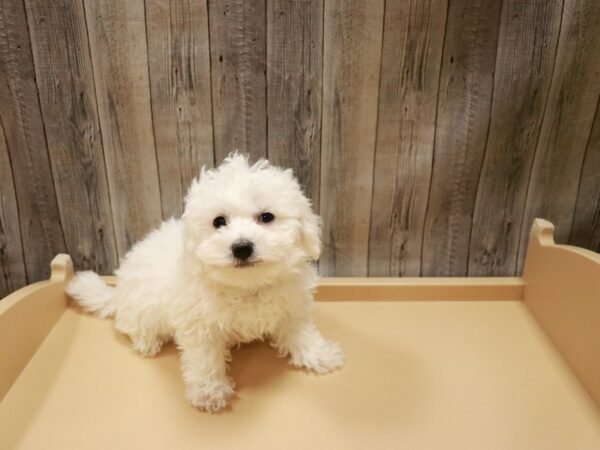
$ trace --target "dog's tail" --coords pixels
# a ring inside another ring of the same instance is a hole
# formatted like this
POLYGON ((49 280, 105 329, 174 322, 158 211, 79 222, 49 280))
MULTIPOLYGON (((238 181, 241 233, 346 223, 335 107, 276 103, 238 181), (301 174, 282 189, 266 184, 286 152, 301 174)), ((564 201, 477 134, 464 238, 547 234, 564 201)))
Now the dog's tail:
POLYGON ((115 314, 116 308, 114 301, 114 288, 106 284, 100 277, 100 276, 92 271, 78 272, 68 286, 66 292, 80 305, 87 311, 95 313, 98 317, 103 318, 111 317, 115 314))

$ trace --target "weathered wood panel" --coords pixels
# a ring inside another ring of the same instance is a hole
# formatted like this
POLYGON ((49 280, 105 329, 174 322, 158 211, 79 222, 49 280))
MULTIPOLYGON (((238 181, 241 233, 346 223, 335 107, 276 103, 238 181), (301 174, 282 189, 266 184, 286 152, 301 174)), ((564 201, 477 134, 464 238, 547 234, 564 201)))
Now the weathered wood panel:
POLYGON ((0 119, 2 123, 11 164, 21 229, 26 272, 29 283, 49 276, 49 263, 55 254, 65 250, 65 244, 52 177, 39 102, 24 4, 20 1, 2 0, 0 4, 0 119))
POLYGON ((422 276, 464 276, 467 272, 469 253, 469 241, 478 182, 488 134, 501 7, 501 3, 496 0, 464 0, 450 2, 447 21, 442 70, 440 78, 433 171, 426 219, 423 232, 422 276))
POLYGON ((203 165, 212 166, 214 161, 208 23, 206 0, 146 0, 146 15, 152 111, 161 191, 163 218, 179 217, 183 209, 183 199, 191 182, 198 174, 203 165))
POLYGON ((143 0, 85 0, 85 7, 100 119, 118 252, 121 257, 131 246, 159 223, 162 217, 158 174, 152 125, 148 72, 144 7, 143 0))
POLYGON ((323 0, 300 2, 293 0, 267 0, 267 75, 268 93, 267 100, 268 122, 268 146, 269 160, 275 164, 292 168, 297 176, 306 193, 310 196, 317 210, 319 201, 321 126, 323 18, 323 0))
POLYGON ((0 299, 15 290, 23 286, 27 283, 22 245, 22 240, 16 200, 13 176, 4 133, 1 120, 0 123, 0 299))
POLYGON ((592 132, 588 141, 581 174, 572 228, 569 240, 570 244, 594 250, 600 253, 600 101, 598 102, 592 132))
POLYGON ((430 183, 438 91, 447 6, 447 0, 408 0, 399 2, 386 2, 384 24, 374 176, 369 246, 369 275, 387 276, 392 275, 419 275, 421 270, 422 234, 430 183))
POLYGON ((553 77, 529 183, 529 188, 520 239, 518 272, 522 272, 523 262, 528 242, 529 230, 535 217, 541 217, 552 222, 556 226, 555 237, 557 241, 565 243, 570 235, 582 166, 600 92, 600 16, 600 3, 596 0, 565 0, 563 17, 553 77))
POLYGON ((323 235, 324 247, 320 267, 322 274, 353 275, 366 275, 368 270, 368 247, 373 178, 373 164, 376 133, 378 88, 379 82, 384 5, 382 0, 367 3, 357 0, 345 1, 334 0, 325 2, 324 25, 324 42, 323 109, 320 207, 323 223, 323 235))
POLYGON ((117 267, 117 256, 104 159, 98 119, 95 91, 83 5, 81 1, 60 0, 50 3, 44 0, 26 0, 27 13, 41 106, 57 198, 68 251, 78 269, 90 269, 103 273, 110 273, 117 267))
POLYGON ((526 198, 527 185, 549 89, 554 65, 562 11, 562 3, 531 0, 505 0, 503 4, 497 56, 489 135, 477 193, 470 246, 468 274, 473 275, 510 275, 516 272, 517 254, 526 198))
POLYGON ((48 263, 56 252, 69 250, 79 267, 110 273, 120 255, 164 218, 180 215, 187 186, 203 164, 213 165, 235 148, 294 169, 323 219, 324 249, 319 271, 328 275, 511 275, 519 272, 533 216, 542 216, 556 223, 558 239, 600 251, 600 2, 592 0, 373 0, 129 0, 0 0, 0 294, 48 276, 48 263))
POLYGON ((251 155, 253 159, 267 156, 266 70, 266 16, 265 1, 223 0, 209 0, 209 13, 214 134, 215 154, 217 164, 232 151, 238 149, 251 155))

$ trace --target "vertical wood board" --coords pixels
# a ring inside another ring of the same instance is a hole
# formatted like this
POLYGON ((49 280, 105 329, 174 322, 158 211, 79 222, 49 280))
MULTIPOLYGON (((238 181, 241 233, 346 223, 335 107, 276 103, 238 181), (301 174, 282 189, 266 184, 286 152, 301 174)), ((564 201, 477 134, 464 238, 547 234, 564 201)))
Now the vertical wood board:
POLYGON ((410 0, 398 2, 386 2, 381 69, 376 147, 375 152, 374 185, 369 244, 369 275, 388 276, 419 276, 421 269, 422 239, 423 226, 428 200, 432 165, 439 81, 447 8, 447 0, 410 0))
POLYGON ((208 23, 207 5, 205 0, 146 0, 148 51, 153 121, 161 191, 163 218, 179 217, 183 210, 183 199, 192 180, 197 177, 203 165, 212 166, 214 161, 208 23))
POLYGON ((90 269, 106 274, 111 273, 117 266, 116 246, 106 171, 98 116, 93 74, 82 1, 59 0, 51 3, 44 0, 26 0, 27 13, 41 107, 56 192, 68 251, 79 270, 90 269))
POLYGON ((133 244, 159 224, 162 218, 160 190, 151 113, 144 5, 143 0, 85 0, 85 7, 100 120, 119 257, 123 256, 133 244))
POLYGON ((324 246, 320 267, 321 273, 325 275, 354 276, 366 275, 368 270, 368 244, 373 178, 373 162, 376 134, 377 108, 381 55, 384 2, 380 0, 372 2, 331 0, 325 2, 324 27, 323 110, 320 208, 323 221, 323 236, 324 246))
POLYGON ((0 118, 3 127, 11 165, 18 208, 26 272, 28 281, 32 282, 47 278, 49 274, 49 263, 55 254, 65 251, 65 243, 51 171, 39 102, 24 3, 8 0, 1 0, 0 5, 0 118))

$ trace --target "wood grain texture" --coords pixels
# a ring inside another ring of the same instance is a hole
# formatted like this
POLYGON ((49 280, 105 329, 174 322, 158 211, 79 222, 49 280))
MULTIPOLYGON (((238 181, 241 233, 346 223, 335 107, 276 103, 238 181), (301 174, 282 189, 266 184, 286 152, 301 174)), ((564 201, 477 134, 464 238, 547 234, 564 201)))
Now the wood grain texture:
POLYGON ((313 201, 314 206, 318 211, 320 172, 322 78, 323 10, 323 0, 300 2, 293 0, 267 0, 267 76, 268 146, 269 160, 275 164, 293 169, 305 192, 313 201))
POLYGON ((368 241, 370 221, 373 178, 373 161, 376 135, 377 107, 382 41, 384 2, 380 0, 372 2, 331 0, 325 2, 324 29, 323 110, 320 207, 323 224, 324 249, 321 257, 320 270, 323 275, 354 276, 366 275, 368 270, 368 241))
POLYGON ((386 276, 419 275, 421 270, 422 234, 430 183, 438 91, 447 7, 447 0, 408 0, 397 2, 386 2, 382 54, 373 191, 369 244, 369 275, 386 276))
POLYGON ((55 254, 65 251, 65 244, 52 177, 39 102, 24 4, 20 1, 2 0, 0 4, 0 115, 11 164, 20 221, 26 272, 28 281, 32 282, 47 278, 49 274, 49 263, 55 254))
POLYGON ((91 61, 82 1, 59 0, 51 3, 44 0, 25 0, 41 106, 57 198, 66 240, 67 249, 78 270, 89 269, 106 274, 111 273, 117 266, 116 246, 100 130, 91 61))
POLYGON ((255 158, 266 157, 279 166, 292 167, 323 220, 324 248, 319 270, 325 275, 442 276, 519 275, 533 217, 542 216, 556 223, 557 239, 598 251, 600 247, 600 4, 597 0, 120 0, 0 0, 0 292, 47 277, 49 262, 56 253, 67 250, 79 267, 109 273, 128 249, 163 219, 180 215, 187 186, 203 164, 213 165, 237 148, 255 158))
POLYGON ((125 2, 118 0, 85 0, 85 7, 100 119, 118 252, 120 257, 138 240, 160 223, 162 216, 158 174, 153 135, 149 87, 145 21, 143 0, 132 0, 125 2))
POLYGON ((267 157, 266 67, 266 9, 264 0, 247 1, 241 0, 209 0, 209 10, 214 138, 216 163, 220 163, 227 154, 236 149, 249 154, 253 159, 267 157))
POLYGON ((27 284, 20 226, 12 172, 3 128, 0 120, 0 299, 26 284, 27 284))
POLYGON ((214 161, 208 23, 206 0, 146 0, 146 17, 152 109, 156 149, 160 179, 163 218, 179 217, 183 210, 183 199, 191 182, 199 173, 203 165, 212 166, 214 161))
POLYGON ((576 203, 573 223, 569 239, 570 244, 583 247, 600 253, 600 101, 598 102, 592 132, 588 141, 587 147, 582 169, 576 203))
POLYGON ((426 218, 423 231, 422 276, 463 276, 467 273, 469 253, 469 241, 480 170, 486 145, 490 116, 501 4, 495 0, 464 0, 450 2, 448 14, 438 101, 434 161, 426 218))
POLYGON ((534 0, 504 0, 502 10, 489 135, 475 205, 469 255, 468 275, 512 275, 516 272, 517 255, 528 181, 552 76, 563 5, 559 2, 542 2, 534 0))
POLYGON ((564 11, 553 77, 531 174, 519 248, 518 273, 521 273, 528 242, 529 230, 535 217, 541 217, 554 223, 556 241, 566 243, 571 232, 582 166, 600 94, 600 18, 600 3, 596 0, 565 0, 564 11))

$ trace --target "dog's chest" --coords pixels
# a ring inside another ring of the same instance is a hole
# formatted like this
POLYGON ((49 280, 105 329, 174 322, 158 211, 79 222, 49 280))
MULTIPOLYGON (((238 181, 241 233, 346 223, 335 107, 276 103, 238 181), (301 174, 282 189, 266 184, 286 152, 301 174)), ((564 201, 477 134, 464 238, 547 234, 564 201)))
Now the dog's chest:
POLYGON ((273 296, 262 296, 251 295, 247 296, 235 296, 221 299, 218 311, 216 325, 230 340, 240 342, 247 342, 261 338, 273 333, 279 324, 286 310, 286 304, 284 299, 273 296))

